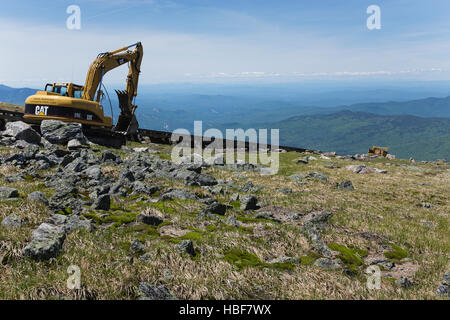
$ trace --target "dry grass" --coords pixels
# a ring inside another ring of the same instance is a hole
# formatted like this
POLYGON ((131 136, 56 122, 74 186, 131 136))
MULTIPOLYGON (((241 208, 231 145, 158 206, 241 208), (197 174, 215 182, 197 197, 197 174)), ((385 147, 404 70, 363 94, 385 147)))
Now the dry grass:
MULTIPOLYGON (((248 181, 266 186, 256 194, 263 206, 260 211, 270 210, 282 217, 294 212, 308 215, 312 211, 326 210, 333 212, 329 227, 323 231, 323 239, 327 244, 335 243, 367 250, 368 258, 384 254, 384 241, 396 244, 408 251, 409 255, 392 273, 401 271, 413 278, 415 284, 410 290, 398 289, 386 273, 380 290, 367 290, 363 271, 359 276, 349 276, 340 271, 326 271, 312 265, 297 264, 288 269, 261 267, 247 267, 240 270, 224 259, 224 251, 239 248, 257 256, 263 263, 280 256, 305 256, 312 247, 300 231, 301 219, 296 221, 286 218, 283 223, 260 220, 241 222, 241 228, 230 227, 213 219, 199 220, 195 216, 204 206, 197 201, 167 201, 162 208, 148 202, 137 205, 128 199, 118 199, 115 203, 135 213, 144 212, 161 215, 166 223, 148 233, 136 228, 136 223, 111 226, 101 225, 93 232, 77 231, 67 236, 62 256, 47 262, 35 262, 22 258, 20 251, 30 239, 31 231, 48 218, 49 213, 45 207, 23 200, 0 203, 0 219, 14 213, 27 220, 20 229, 10 230, 0 227, 0 299, 136 299, 139 281, 166 284, 179 298, 186 299, 436 299, 435 292, 444 272, 448 269, 450 204, 448 194, 450 187, 449 164, 414 164, 423 171, 414 171, 407 168, 408 162, 401 160, 377 160, 369 162, 368 166, 389 170, 387 174, 358 175, 344 169, 350 162, 343 160, 317 160, 303 166, 291 161, 304 155, 286 153, 281 155, 281 174, 269 177, 249 172, 239 172, 244 178, 236 177, 236 172, 212 168, 205 171, 219 179, 236 184, 224 195, 215 195, 221 202, 228 203, 232 194, 238 191, 237 187, 248 181), (330 183, 308 180, 302 186, 286 177, 293 173, 306 173, 314 171, 321 172, 329 177, 330 183), (79 291, 66 289, 67 269, 71 265, 79 265, 82 275, 82 287, 79 291), (200 254, 193 258, 179 253, 175 245, 185 237, 191 237, 200 254), (145 242, 152 258, 144 261, 129 250, 129 245, 136 237, 145 242), (354 191, 337 190, 333 184, 350 179, 355 187, 354 191), (286 195, 276 191, 283 187, 290 187, 295 193, 286 195), (340 168, 330 169, 324 162, 335 162, 340 168), (422 202, 430 203, 432 207, 428 209, 422 207, 422 202), (370 238, 361 233, 371 234, 370 238)), ((51 194, 52 190, 43 189, 40 181, 8 184, 2 180, 1 184, 18 188, 22 197, 37 189, 51 194)), ((151 183, 161 185, 164 190, 171 187, 186 188, 202 197, 210 194, 201 187, 186 187, 180 182, 161 179, 151 183)), ((13 174, 17 169, 5 166, 0 169, 0 175, 13 174)), ((104 173, 115 177, 119 171, 114 167, 104 167, 104 173)), ((162 157, 167 157, 171 149, 166 146, 159 148, 162 157)), ((244 216, 238 209, 227 211, 227 215, 244 216)))

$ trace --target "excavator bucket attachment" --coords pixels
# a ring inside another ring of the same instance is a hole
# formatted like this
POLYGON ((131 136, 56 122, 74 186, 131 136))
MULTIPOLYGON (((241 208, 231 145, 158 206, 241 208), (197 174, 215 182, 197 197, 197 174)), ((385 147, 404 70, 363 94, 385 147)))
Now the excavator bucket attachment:
POLYGON ((129 100, 128 93, 125 91, 115 90, 118 97, 119 102, 119 106, 121 110, 118 120, 113 130, 116 132, 120 132, 128 136, 132 136, 136 134, 139 127, 139 125, 134 113, 135 106, 130 105, 129 100))

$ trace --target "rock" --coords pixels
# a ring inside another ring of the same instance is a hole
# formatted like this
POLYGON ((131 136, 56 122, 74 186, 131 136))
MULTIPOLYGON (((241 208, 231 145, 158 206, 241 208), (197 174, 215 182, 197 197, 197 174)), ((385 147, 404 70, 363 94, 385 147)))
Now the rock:
POLYGON ((446 272, 444 275, 442 280, 441 283, 437 289, 437 295, 441 297, 445 297, 449 298, 450 296, 450 272, 446 272))
POLYGON ((345 181, 344 181, 338 184, 337 188, 340 190, 350 190, 350 191, 354 190, 354 188, 352 182, 348 180, 347 180, 345 181))
POLYGON ((396 265, 392 262, 387 260, 376 260, 372 262, 369 264, 374 265, 381 265, 384 269, 389 270, 391 270, 396 265))
POLYGON ((23 221, 21 218, 14 214, 11 214, 2 220, 1 223, 2 226, 8 229, 13 228, 18 228, 23 225, 23 221))
POLYGON ((165 200, 178 199, 185 200, 189 199, 194 200, 198 200, 198 197, 194 194, 186 190, 182 189, 170 189, 161 196, 161 200, 165 200))
POLYGON ((79 149, 83 147, 83 145, 81 141, 77 139, 72 139, 68 141, 67 145, 67 149, 70 150, 75 150, 79 149))
POLYGON ((265 212, 260 212, 255 215, 254 217, 258 219, 258 218, 261 219, 271 220, 276 222, 280 222, 280 220, 275 218, 272 212, 264 211, 265 212))
POLYGON ((146 246, 138 240, 136 239, 134 239, 130 247, 131 252, 140 253, 146 250, 146 246))
POLYGON ((114 163, 120 161, 120 157, 116 155, 112 152, 108 150, 104 150, 102 153, 101 161, 104 162, 109 162, 107 161, 114 162, 114 163))
POLYGON ((296 162, 298 164, 308 164, 308 157, 303 157, 305 158, 299 158, 292 161, 296 162))
POLYGON ((24 149, 24 150, 22 153, 24 157, 28 160, 35 158, 36 155, 39 151, 39 147, 36 145, 32 144, 28 144, 24 149))
POLYGON ((192 240, 183 240, 178 246, 178 250, 182 253, 186 253, 192 256, 195 256, 195 251, 194 247, 193 242, 192 240))
POLYGON ((137 148, 133 148, 133 151, 138 153, 143 152, 141 153, 148 152, 149 148, 147 147, 135 147, 137 148))
POLYGON ((227 206, 221 203, 217 202, 214 202, 210 204, 204 209, 205 213, 210 214, 212 214, 225 215, 227 208, 227 206))
POLYGON ((230 198, 230 202, 234 202, 239 201, 240 197, 239 193, 236 193, 232 194, 230 198))
POLYGON ((140 284, 139 282, 139 299, 142 300, 177 300, 177 298, 171 293, 169 289, 163 285, 156 286, 152 286, 149 284, 145 282, 141 282, 140 284))
POLYGON ((84 172, 84 173, 87 177, 91 179, 100 180, 103 175, 102 170, 101 172, 101 167, 97 165, 95 165, 87 168, 84 172))
POLYGON ((93 229, 92 225, 89 220, 84 220, 80 219, 80 217, 75 215, 69 216, 67 216, 59 214, 53 214, 48 220, 47 222, 51 224, 63 227, 64 230, 66 234, 69 234, 78 229, 84 229, 88 231, 94 230, 93 229))
POLYGON ((293 193, 292 189, 291 189, 287 187, 284 187, 277 190, 277 191, 284 194, 291 194, 293 193))
POLYGON ((404 289, 408 289, 408 288, 412 287, 413 283, 407 278, 402 276, 400 278, 395 281, 396 285, 404 289))
POLYGON ((129 170, 122 170, 119 175, 119 180, 122 180, 130 182, 134 182, 135 180, 134 174, 129 170))
POLYGON ((70 140, 75 139, 85 141, 86 139, 82 131, 82 125, 78 123, 68 123, 57 120, 43 120, 40 126, 41 132, 43 137, 51 143, 58 144, 67 144, 70 140))
POLYGON ((5 129, 6 129, 3 133, 4 136, 8 136, 13 137, 17 140, 23 140, 29 143, 39 144, 41 140, 41 136, 28 124, 21 121, 10 122, 6 123, 5 129))
POLYGON ((74 160, 67 165, 65 166, 64 170, 67 171, 80 172, 86 169, 88 166, 84 160, 80 157, 74 160))
POLYGON ((326 244, 322 240, 318 230, 323 228, 333 214, 329 212, 319 212, 321 213, 315 214, 304 222, 302 226, 302 230, 305 234, 309 240, 312 246, 317 252, 325 257, 332 257, 332 253, 326 244))
POLYGON ((284 256, 280 257, 270 260, 268 263, 272 264, 279 263, 283 264, 288 263, 293 264, 302 262, 301 261, 301 259, 297 257, 289 257, 284 256))
POLYGON ((240 223, 239 222, 235 216, 229 216, 225 221, 224 220, 225 224, 238 228, 240 227, 240 223))
POLYGON ((387 154, 386 157, 387 159, 392 160, 396 159, 396 156, 392 154, 387 154))
POLYGON ((44 203, 46 205, 50 204, 49 203, 49 201, 43 193, 38 191, 36 191, 31 193, 27 196, 27 200, 34 201, 36 201, 44 203))
POLYGON ((8 187, 0 187, 0 200, 3 199, 18 198, 19 194, 17 189, 8 187))
POLYGON ((328 182, 328 177, 325 175, 321 173, 317 172, 312 172, 305 175, 304 178, 309 179, 319 180, 324 182, 328 182))
POLYGON ((32 240, 22 251, 23 255, 28 257, 34 260, 39 261, 47 260, 55 257, 61 252, 63 243, 65 239, 65 233, 62 227, 46 223, 42 223, 37 229, 33 231, 32 236, 32 240))
POLYGON ((314 263, 314 265, 324 269, 327 270, 336 270, 341 268, 341 266, 339 262, 340 261, 336 259, 324 258, 318 258, 314 263))
POLYGON ((160 225, 163 221, 163 219, 155 215, 150 215, 143 213, 141 213, 136 216, 136 220, 137 222, 141 222, 145 224, 156 226, 160 225))
POLYGON ((288 178, 301 185, 301 184, 305 184, 304 183, 302 180, 304 177, 304 175, 298 174, 292 174, 294 175, 290 175, 288 178))
POLYGON ((246 195, 242 197, 240 201, 240 209, 243 210, 254 210, 259 208, 257 205, 258 199, 254 196, 248 195, 246 195))
POLYGON ((93 205, 92 206, 93 209, 98 210, 104 210, 106 211, 110 209, 110 195, 108 194, 105 194, 101 195, 95 200, 93 205))

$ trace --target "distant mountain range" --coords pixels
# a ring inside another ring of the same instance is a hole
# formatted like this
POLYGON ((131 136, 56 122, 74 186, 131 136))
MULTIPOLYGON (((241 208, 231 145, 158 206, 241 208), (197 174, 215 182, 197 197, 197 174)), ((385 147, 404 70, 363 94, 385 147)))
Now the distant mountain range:
POLYGON ((26 88, 13 88, 3 85, 0 84, 0 101, 3 102, 14 104, 23 105, 27 97, 33 94, 37 91, 36 89, 26 88))
MULTIPOLYGON (((294 98, 291 94, 288 99, 283 94, 259 95, 258 91, 245 95, 240 92, 233 95, 229 90, 224 94, 202 94, 183 91, 179 93, 154 92, 149 88, 141 91, 137 99, 138 108, 137 113, 140 126, 145 128, 172 131, 177 128, 185 128, 192 131, 193 120, 203 120, 203 129, 216 128, 223 130, 227 128, 280 128, 281 144, 349 154, 365 153, 371 145, 389 146, 391 151, 398 156, 408 158, 412 156, 419 160, 431 160, 439 158, 450 160, 450 97, 417 99, 409 101, 391 101, 320 107, 306 104, 300 96, 294 98)), ((23 88, 18 89, 0 85, 0 101, 23 105, 26 98, 35 93, 37 89, 23 88)), ((115 120, 118 114, 117 100, 110 94, 115 110, 115 120)), ((106 111, 109 112, 109 102, 104 101, 106 111)))

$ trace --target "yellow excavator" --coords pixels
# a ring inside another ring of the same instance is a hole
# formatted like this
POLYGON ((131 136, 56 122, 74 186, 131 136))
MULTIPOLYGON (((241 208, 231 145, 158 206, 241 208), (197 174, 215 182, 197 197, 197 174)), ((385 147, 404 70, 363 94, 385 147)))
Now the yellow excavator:
POLYGON ((89 68, 84 86, 68 83, 50 83, 46 85, 44 90, 26 98, 23 117, 26 122, 39 124, 42 120, 50 119, 81 123, 84 128, 95 128, 131 136, 135 135, 139 126, 135 114, 136 106, 133 101, 137 94, 138 81, 143 54, 143 48, 141 42, 109 52, 100 53, 89 68), (125 91, 116 90, 121 111, 115 126, 113 126, 111 117, 105 116, 102 101, 104 94, 102 90, 104 75, 109 71, 126 63, 130 64, 127 78, 125 91))

